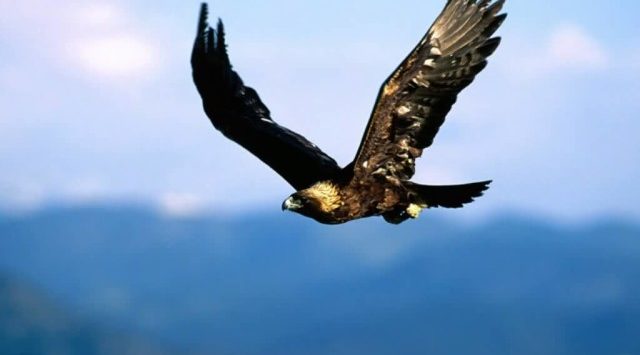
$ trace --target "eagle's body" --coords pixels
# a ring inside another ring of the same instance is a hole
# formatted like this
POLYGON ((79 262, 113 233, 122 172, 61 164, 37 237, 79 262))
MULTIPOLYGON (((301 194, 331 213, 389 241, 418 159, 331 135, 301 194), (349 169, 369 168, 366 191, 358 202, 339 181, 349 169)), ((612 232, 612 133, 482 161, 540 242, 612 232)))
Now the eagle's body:
POLYGON ((343 223, 355 219, 388 213, 396 209, 405 210, 409 205, 403 201, 408 201, 408 197, 402 198, 406 193, 402 187, 389 184, 369 183, 353 179, 343 184, 331 180, 318 182, 309 188, 298 192, 292 197, 286 200, 283 205, 284 209, 292 209, 302 214, 315 219, 320 222, 330 224, 343 223), (307 198, 301 203, 295 201, 307 198))
POLYGON ((420 42, 381 87, 373 112, 354 161, 343 168, 311 142, 273 121, 267 108, 252 88, 245 86, 237 73, 233 71, 227 54, 222 22, 215 31, 207 25, 207 6, 203 4, 192 59, 194 81, 203 100, 205 111, 215 127, 226 136, 243 146, 275 170, 297 190, 283 204, 283 209, 294 211, 323 223, 336 224, 359 218, 381 215, 390 223, 400 223, 409 218, 416 218, 422 209, 434 207, 456 208, 472 201, 488 188, 489 181, 461 185, 439 186, 420 185, 409 181, 415 170, 415 161, 431 143, 458 95, 486 65, 486 58, 494 52, 500 42, 498 37, 491 37, 505 19, 505 14, 498 14, 505 0, 449 0, 443 11, 420 42))

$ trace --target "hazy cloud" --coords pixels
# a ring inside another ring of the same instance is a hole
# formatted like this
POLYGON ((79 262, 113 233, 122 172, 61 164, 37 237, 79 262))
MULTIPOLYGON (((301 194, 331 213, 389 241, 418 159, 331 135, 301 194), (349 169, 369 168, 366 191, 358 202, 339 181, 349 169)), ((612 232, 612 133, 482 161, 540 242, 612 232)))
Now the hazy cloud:
POLYGON ((189 193, 178 193, 172 192, 164 194, 160 199, 159 204, 160 211, 168 216, 177 217, 186 217, 191 216, 200 212, 205 208, 205 201, 195 194, 189 193))
POLYGON ((552 33, 548 43, 547 52, 547 57, 548 65, 553 68, 562 68, 583 69, 588 70, 605 68, 609 62, 609 54, 605 48, 592 36, 582 28, 576 25, 564 25, 559 27, 552 33))
POLYGON ((601 71, 609 68, 611 62, 609 50, 595 37, 580 26, 575 24, 566 24, 557 26, 541 39, 522 38, 506 42, 502 52, 496 56, 505 56, 507 60, 503 62, 503 71, 510 73, 509 78, 513 81, 529 81, 539 78, 547 79, 551 73, 579 73, 601 71))
POLYGON ((60 3, 55 6, 39 0, 31 0, 3 4, 2 12, 12 14, 0 28, 9 33, 14 42, 26 47, 21 50, 36 51, 41 60, 56 64, 58 68, 68 72, 86 74, 99 78, 114 79, 148 76, 159 66, 155 45, 144 33, 143 29, 138 27, 136 19, 126 8, 117 2, 80 4, 60 3))
POLYGON ((0 208, 15 212, 27 212, 35 210, 41 207, 48 197, 43 186, 34 182, 26 182, 24 181, 19 184, 10 184, 0 180, 0 208))
POLYGON ((99 26, 112 27, 122 25, 128 17, 124 12, 122 8, 112 2, 110 3, 95 3, 85 4, 74 11, 71 15, 76 22, 90 26, 99 26))
POLYGON ((82 68, 91 73, 108 78, 122 78, 128 80, 133 76, 138 76, 149 73, 155 67, 154 56, 154 48, 144 39, 133 34, 126 34, 113 33, 113 34, 101 37, 88 38, 79 41, 68 47, 68 54, 70 59, 78 63, 82 68))
POLYGON ((132 77, 138 77, 150 75, 159 65, 157 51, 151 40, 143 35, 141 30, 134 26, 135 21, 127 15, 123 9, 112 4, 93 5, 77 9, 74 15, 78 20, 78 27, 86 27, 80 36, 75 30, 70 33, 65 47, 65 54, 69 61, 76 63, 89 74, 93 74, 103 78, 114 79, 125 79, 129 82, 132 77))
POLYGON ((72 181, 68 182, 64 192, 63 191, 64 198, 74 203, 85 203, 98 201, 105 198, 107 194, 107 184, 102 179, 95 177, 83 177, 85 178, 75 179, 72 181))

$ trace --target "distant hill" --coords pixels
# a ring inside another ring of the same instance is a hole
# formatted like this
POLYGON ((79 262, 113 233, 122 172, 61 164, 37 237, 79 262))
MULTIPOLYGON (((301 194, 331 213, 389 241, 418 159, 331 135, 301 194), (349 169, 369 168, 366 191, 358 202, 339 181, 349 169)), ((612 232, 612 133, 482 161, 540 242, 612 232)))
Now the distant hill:
MULTIPOLYGON (((82 317, 99 320, 101 325, 155 337, 158 341, 209 354, 482 354, 609 355, 640 354, 640 227, 632 223, 604 220, 581 226, 560 226, 537 219, 509 216, 474 225, 438 218, 436 213, 397 227, 370 219, 341 226, 324 226, 291 214, 257 214, 235 217, 207 216, 178 219, 164 217, 144 208, 90 207, 51 209, 23 217, 0 217, 0 270, 38 285, 57 300, 73 306, 82 317)), ((28 316, 34 307, 8 303, 28 316)), ((67 316, 51 313, 65 325, 67 316)))
POLYGON ((0 275, 0 354, 7 355, 50 354, 120 354, 141 355, 169 354, 172 353, 140 337, 136 337, 121 331, 110 330, 74 316, 48 297, 45 292, 29 285, 12 279, 4 275, 0 275))

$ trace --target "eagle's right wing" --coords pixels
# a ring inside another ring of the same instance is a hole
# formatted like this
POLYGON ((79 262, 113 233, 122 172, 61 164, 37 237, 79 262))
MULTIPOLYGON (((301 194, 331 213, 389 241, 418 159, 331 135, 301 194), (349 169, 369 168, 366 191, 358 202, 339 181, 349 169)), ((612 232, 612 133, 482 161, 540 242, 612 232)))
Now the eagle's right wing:
POLYGON ((312 143, 300 135, 276 123, 271 119, 269 110, 261 101, 255 90, 244 85, 238 74, 232 68, 226 50, 222 21, 218 22, 217 30, 212 29, 207 23, 208 11, 206 4, 202 4, 197 34, 191 58, 194 82, 202 98, 205 111, 215 128, 221 131, 225 136, 241 145, 273 169, 295 188, 299 190, 309 187, 316 182, 334 177, 341 171, 336 162, 312 143))
POLYGON ((382 87, 354 162, 354 173, 359 177, 379 176, 395 182, 405 181, 411 178, 415 170, 415 160, 422 154, 422 150, 430 146, 445 118, 461 91, 472 82, 487 64, 487 58, 496 50, 501 38, 492 36, 502 23, 507 14, 499 14, 505 0, 448 0, 444 9, 422 40, 385 82, 382 87))

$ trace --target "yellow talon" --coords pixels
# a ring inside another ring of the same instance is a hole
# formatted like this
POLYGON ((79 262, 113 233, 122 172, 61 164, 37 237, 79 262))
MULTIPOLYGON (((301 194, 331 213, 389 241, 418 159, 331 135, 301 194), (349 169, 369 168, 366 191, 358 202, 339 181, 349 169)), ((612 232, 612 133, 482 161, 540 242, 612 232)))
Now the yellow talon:
POLYGON ((423 206, 411 203, 407 208, 406 211, 409 216, 414 219, 418 217, 425 206, 423 206))

